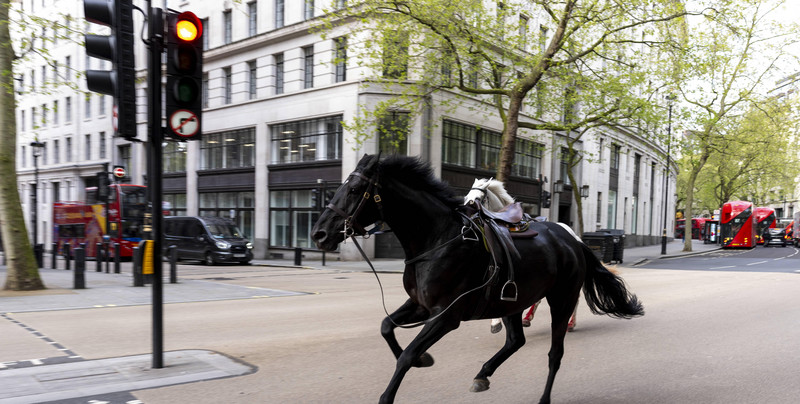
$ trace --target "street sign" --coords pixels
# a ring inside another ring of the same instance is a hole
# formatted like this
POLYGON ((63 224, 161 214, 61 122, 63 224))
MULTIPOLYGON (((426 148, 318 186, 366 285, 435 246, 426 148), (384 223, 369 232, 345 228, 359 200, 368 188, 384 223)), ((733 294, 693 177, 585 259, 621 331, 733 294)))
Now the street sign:
POLYGON ((114 177, 119 178, 124 178, 126 174, 124 167, 120 166, 115 166, 112 171, 114 177))
POLYGON ((200 127, 198 117, 192 112, 185 109, 178 109, 169 118, 169 124, 171 129, 174 134, 184 139, 193 138, 198 132, 200 127))

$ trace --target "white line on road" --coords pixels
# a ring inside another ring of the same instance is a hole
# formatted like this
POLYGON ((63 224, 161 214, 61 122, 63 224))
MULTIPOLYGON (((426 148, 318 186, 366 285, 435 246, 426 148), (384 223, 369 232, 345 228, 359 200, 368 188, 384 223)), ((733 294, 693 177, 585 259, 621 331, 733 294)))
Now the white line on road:
POLYGON ((735 268, 735 266, 723 266, 719 267, 715 267, 709 268, 710 270, 723 269, 731 268, 735 268))
POLYGON ((755 262, 747 264, 748 266, 760 264, 770 262, 767 260, 763 261, 755 262))

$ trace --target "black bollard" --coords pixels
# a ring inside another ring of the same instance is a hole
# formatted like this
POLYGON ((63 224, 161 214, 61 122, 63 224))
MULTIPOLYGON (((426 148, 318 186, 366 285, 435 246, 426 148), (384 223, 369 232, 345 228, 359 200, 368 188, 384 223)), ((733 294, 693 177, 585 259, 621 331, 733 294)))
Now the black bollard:
POLYGON ((53 244, 52 242, 51 257, 51 269, 57 269, 57 260, 56 260, 58 253, 58 244, 54 242, 53 244))
POLYGON ((71 253, 70 244, 66 242, 63 246, 63 253, 65 260, 65 270, 70 270, 71 262, 70 264, 71 258, 71 253))
POLYGON ((302 249, 300 248, 295 248, 294 251, 294 265, 298 266, 302 265, 302 249))
POLYGON ((85 258, 85 249, 81 248, 77 248, 74 250, 75 258, 74 287, 74 289, 86 289, 85 276, 86 261, 85 258))
POLYGON ((170 271, 170 283, 177 283, 177 245, 172 245, 168 247, 169 251, 170 271))
POLYGON ((144 281, 142 271, 142 258, 139 247, 133 247, 132 264, 133 262, 133 286, 138 287, 144 287, 144 281))
POLYGON ((114 273, 121 273, 120 262, 120 244, 118 243, 114 243, 114 273))
POLYGON ((102 261, 101 257, 102 243, 97 242, 99 243, 96 243, 96 272, 102 272, 102 261))
POLYGON ((44 245, 42 244, 35 244, 33 248, 34 250, 35 259, 37 264, 37 268, 43 268, 43 261, 44 245))
POLYGON ((110 273, 110 244, 107 240, 103 243, 104 259, 106 264, 105 267, 105 271, 106 273, 110 273))

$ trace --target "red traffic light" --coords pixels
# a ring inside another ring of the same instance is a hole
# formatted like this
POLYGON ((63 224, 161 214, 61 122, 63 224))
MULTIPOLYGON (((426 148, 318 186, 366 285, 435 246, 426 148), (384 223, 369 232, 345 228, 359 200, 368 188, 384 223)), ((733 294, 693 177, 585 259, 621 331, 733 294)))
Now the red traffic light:
POLYGON ((177 16, 175 24, 175 32, 178 39, 187 42, 193 42, 202 36, 203 26, 202 28, 202 23, 198 17, 192 12, 187 11, 179 14, 177 16))

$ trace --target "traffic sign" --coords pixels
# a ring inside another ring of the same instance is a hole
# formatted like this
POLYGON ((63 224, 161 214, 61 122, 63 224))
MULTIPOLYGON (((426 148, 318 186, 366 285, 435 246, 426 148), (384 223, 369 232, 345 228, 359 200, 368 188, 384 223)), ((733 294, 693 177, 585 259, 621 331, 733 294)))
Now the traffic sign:
POLYGON ((169 125, 173 133, 181 138, 193 138, 199 130, 199 121, 196 115, 191 111, 184 109, 178 109, 169 118, 169 125))
POLYGON ((124 167, 120 166, 115 166, 112 171, 113 175, 117 178, 124 178, 126 174, 124 167))

